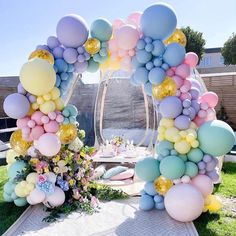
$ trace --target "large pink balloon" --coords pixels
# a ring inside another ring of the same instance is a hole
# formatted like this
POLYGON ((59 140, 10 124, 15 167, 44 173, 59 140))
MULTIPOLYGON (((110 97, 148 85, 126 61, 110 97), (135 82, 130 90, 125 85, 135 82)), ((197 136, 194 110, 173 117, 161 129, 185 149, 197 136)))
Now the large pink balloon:
POLYGON ((205 198, 206 197, 211 194, 212 194, 213 190, 213 183, 212 181, 208 176, 204 175, 198 175, 191 180, 191 184, 197 188, 202 194, 205 198))
POLYGON ((203 94, 200 98, 200 102, 206 102, 209 106, 209 107, 213 108, 217 105, 218 101, 218 95, 216 93, 212 92, 207 92, 203 94))
POLYGON ((126 50, 128 50, 132 49, 136 46, 137 42, 139 39, 139 33, 137 29, 134 26, 130 25, 125 25, 123 26, 117 30, 116 35, 117 41, 119 48, 126 50))
POLYGON ((114 20, 112 25, 113 29, 113 30, 117 30, 118 29, 122 26, 124 25, 124 21, 121 19, 117 19, 115 20, 114 20))
POLYGON ((166 193, 164 200, 164 202, 166 210, 170 216, 174 219, 178 221, 185 222, 189 222, 197 218, 201 215, 204 205, 204 199, 200 191, 195 187, 189 184, 178 184, 174 186, 166 193))
POLYGON ((140 22, 142 14, 141 12, 135 12, 131 14, 127 17, 127 23, 130 24, 134 25, 134 26, 138 27, 140 26, 140 22))
POLYGON ((198 62, 199 59, 197 54, 193 52, 188 52, 185 56, 185 64, 188 64, 191 68, 192 66, 192 68, 197 66, 198 62))
POLYGON ((55 134, 49 133, 45 133, 38 139, 36 147, 40 152, 41 154, 46 156, 49 157, 56 155, 60 150, 61 146, 61 143, 57 135, 55 134))

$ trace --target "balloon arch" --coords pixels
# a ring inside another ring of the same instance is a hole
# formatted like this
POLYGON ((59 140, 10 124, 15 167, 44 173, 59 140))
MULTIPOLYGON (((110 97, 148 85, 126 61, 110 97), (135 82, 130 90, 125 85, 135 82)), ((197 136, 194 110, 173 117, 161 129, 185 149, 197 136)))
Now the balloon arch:
POLYGON ((155 156, 145 158, 136 164, 135 171, 139 178, 147 182, 141 195, 140 206, 141 210, 166 209, 170 216, 179 221, 187 222, 196 219, 204 210, 214 212, 220 209, 221 205, 218 199, 213 194, 213 183, 218 180, 217 165, 217 157, 226 154, 234 146, 234 132, 226 123, 216 120, 216 114, 214 108, 217 104, 218 98, 216 94, 205 90, 204 83, 199 80, 195 68, 198 63, 198 57, 194 52, 185 52, 186 38, 182 31, 176 28, 177 20, 174 10, 166 4, 154 4, 145 9, 143 13, 137 12, 133 13, 125 20, 117 19, 112 24, 104 19, 97 19, 91 24, 90 32, 84 19, 77 15, 67 15, 58 22, 55 36, 48 37, 46 45, 40 45, 30 54, 29 59, 22 67, 20 73, 20 81, 17 92, 8 96, 4 102, 4 110, 7 115, 17 120, 18 130, 13 133, 10 140, 11 148, 7 156, 10 166, 8 170, 9 180, 4 187, 4 199, 21 207, 27 203, 34 205, 42 202, 48 207, 57 207, 70 201, 87 201, 94 205, 94 197, 86 190, 92 174, 91 159, 91 149, 84 147, 82 141, 83 133, 76 125, 77 108, 72 105, 68 105, 68 98, 77 80, 84 71, 95 72, 100 69, 103 76, 107 76, 106 82, 113 71, 125 71, 130 77, 131 83, 136 86, 142 86, 146 94, 154 100, 161 117, 158 129, 158 139, 155 156))

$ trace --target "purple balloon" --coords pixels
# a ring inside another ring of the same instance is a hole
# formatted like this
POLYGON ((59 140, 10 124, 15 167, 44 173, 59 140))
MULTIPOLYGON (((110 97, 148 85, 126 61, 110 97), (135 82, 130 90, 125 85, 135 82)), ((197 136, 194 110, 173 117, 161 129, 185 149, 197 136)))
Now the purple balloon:
POLYGON ((211 161, 212 160, 212 156, 207 154, 205 156, 204 154, 203 160, 206 164, 207 163, 211 161))
POLYGON ((198 168, 201 170, 204 170, 206 166, 206 163, 204 161, 200 161, 198 164, 198 168))
POLYGON ((4 112, 10 117, 14 119, 18 119, 22 118, 26 116, 30 108, 30 104, 28 100, 24 95, 18 93, 14 93, 9 95, 5 98, 3 105, 4 112))
POLYGON ((190 112, 189 108, 184 108, 183 110, 183 114, 187 116, 191 115, 190 114, 190 112))
POLYGON ((17 92, 24 95, 28 92, 23 88, 23 87, 21 83, 19 83, 17 87, 17 92))
POLYGON ((68 63, 70 64, 74 64, 77 60, 78 53, 76 49, 72 48, 66 48, 64 51, 63 56, 64 60, 68 63))
POLYGON ((54 48, 52 54, 53 52, 53 54, 56 59, 60 59, 64 57, 63 56, 64 48, 63 48, 59 46, 59 47, 54 48))
POLYGON ((50 36, 49 38, 48 36, 47 43, 48 47, 51 49, 53 49, 61 45, 60 44, 60 43, 58 39, 56 39, 58 38, 54 36, 50 36))
POLYGON ((83 63, 86 59, 84 55, 82 54, 78 55, 78 59, 77 57, 78 62, 83 63))
POLYGON ((216 163, 213 158, 211 161, 206 164, 206 171, 209 171, 207 172, 214 170, 214 168, 216 167, 216 163))
POLYGON ((219 180, 219 175, 216 170, 212 170, 214 171, 207 172, 206 175, 211 178, 213 182, 218 182, 219 180))
POLYGON ((189 128, 191 121, 189 117, 184 115, 181 115, 177 117, 174 122, 175 127, 181 130, 185 130, 189 128))
POLYGON ((160 109, 160 114, 161 112, 162 117, 167 118, 175 118, 179 116, 182 112, 182 103, 180 99, 178 97, 174 96, 170 96, 165 98, 161 101, 159 109, 160 109))
POLYGON ((85 72, 88 66, 88 62, 86 61, 85 61, 81 63, 79 62, 77 62, 74 64, 76 72, 81 73, 85 72))
POLYGON ((189 116, 192 121, 196 116, 197 113, 196 112, 194 108, 193 107, 189 107, 188 109, 190 113, 189 116))
POLYGON ((77 50, 79 54, 81 54, 85 53, 85 49, 82 45, 80 48, 79 46, 77 50))
POLYGON ((200 91, 201 91, 201 87, 202 87, 199 81, 195 79, 191 78, 188 79, 191 81, 192 85, 192 87, 196 88, 200 91))
POLYGON ((67 47, 77 48, 85 43, 88 37, 88 28, 86 23, 84 19, 81 17, 77 15, 71 14, 72 15, 63 16, 65 17, 61 18, 57 25, 57 26, 56 30, 58 39, 62 45, 63 44, 66 48, 67 47))
POLYGON ((191 105, 195 110, 197 114, 200 109, 200 105, 197 100, 192 100, 191 105))
POLYGON ((45 50, 49 51, 50 53, 50 50, 48 46, 46 45, 39 45, 35 48, 38 50, 38 49, 45 50))
POLYGON ((198 89, 197 88, 193 88, 188 92, 191 94, 192 98, 193 99, 197 100, 199 96, 200 93, 198 89))
POLYGON ((206 172, 206 170, 204 168, 203 170, 199 170, 199 174, 205 174, 206 172))
POLYGON ((185 99, 183 102, 183 107, 185 108, 189 108, 191 105, 191 101, 189 99, 185 99))

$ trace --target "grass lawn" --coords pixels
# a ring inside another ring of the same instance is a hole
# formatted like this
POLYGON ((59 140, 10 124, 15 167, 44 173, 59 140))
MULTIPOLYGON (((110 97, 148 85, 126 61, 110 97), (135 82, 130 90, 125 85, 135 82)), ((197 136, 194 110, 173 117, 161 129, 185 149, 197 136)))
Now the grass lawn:
POLYGON ((27 207, 18 207, 13 204, 15 203, 7 203, 3 201, 3 187, 5 183, 7 180, 7 172, 6 167, 0 166, 0 213, 1 211, 0 218, 0 235, 1 235, 14 223, 27 207))
POLYGON ((198 219, 194 221, 195 226, 200 236, 236 236, 236 163, 224 163, 222 174, 223 183, 215 187, 215 194, 221 197, 224 205, 222 211, 216 214, 203 213, 198 219))
MULTIPOLYGON (((230 163, 224 163, 222 174, 223 184, 215 187, 215 194, 219 195, 222 199, 224 204, 223 210, 217 214, 203 213, 198 219, 194 221, 195 226, 200 236, 236 236, 236 164, 230 163)), ((19 217, 26 208, 27 207, 20 208, 11 203, 5 203, 2 198, 3 186, 7 179, 6 167, 0 167, 0 223, 0 235, 5 232, 8 227, 19 217)))

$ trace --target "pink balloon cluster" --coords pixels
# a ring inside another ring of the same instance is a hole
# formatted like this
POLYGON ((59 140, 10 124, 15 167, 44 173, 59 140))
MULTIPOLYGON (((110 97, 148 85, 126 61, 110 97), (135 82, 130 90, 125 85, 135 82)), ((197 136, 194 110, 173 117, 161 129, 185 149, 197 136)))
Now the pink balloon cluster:
POLYGON ((63 122, 64 118, 60 111, 52 112, 51 112, 47 115, 46 115, 40 111, 35 111, 31 116, 31 117, 27 116, 21 119, 17 119, 17 127, 22 130, 22 135, 25 140, 30 141, 38 140, 44 133, 56 133, 59 129, 59 124, 63 122))
POLYGON ((141 17, 141 13, 137 12, 135 12, 128 16, 126 22, 125 22, 120 19, 115 20, 113 23, 113 36, 114 36, 109 42, 109 50, 111 54, 111 60, 119 60, 121 69, 128 70, 128 71, 132 69, 131 63, 131 59, 135 54, 135 48, 138 41, 140 37, 141 33, 139 30, 140 19, 141 17))

